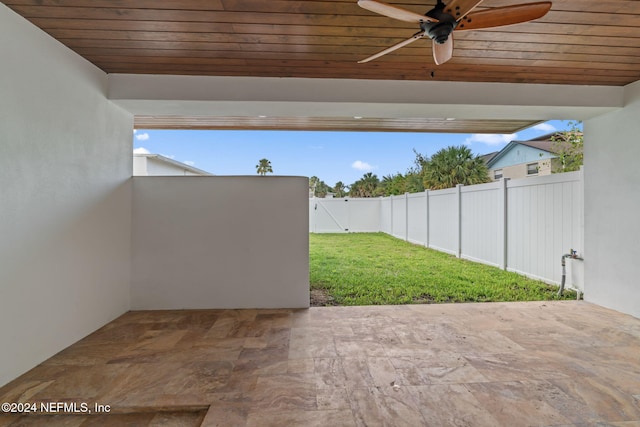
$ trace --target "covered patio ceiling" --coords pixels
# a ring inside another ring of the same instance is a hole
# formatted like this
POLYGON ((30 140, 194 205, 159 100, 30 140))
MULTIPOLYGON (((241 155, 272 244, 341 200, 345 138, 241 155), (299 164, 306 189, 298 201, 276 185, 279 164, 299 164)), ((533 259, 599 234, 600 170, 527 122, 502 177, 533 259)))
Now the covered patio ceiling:
MULTIPOLYGON (((408 81, 429 83, 422 88, 433 88, 436 83, 540 84, 579 88, 598 86, 620 87, 640 79, 640 0, 554 0, 551 10, 546 16, 534 22, 486 30, 457 32, 453 60, 439 66, 434 65, 429 41, 419 41, 374 61, 360 65, 357 61, 411 36, 416 30, 415 25, 380 16, 358 7, 357 1, 322 0, 314 1, 275 0, 269 1, 215 0, 67 0, 6 0, 6 5, 107 73, 113 75, 155 75, 268 78, 369 82, 366 90, 374 93, 383 82, 408 81)), ((282 112, 275 106, 254 114, 250 108, 242 111, 161 109, 133 109, 137 127, 157 128, 248 129, 287 129, 511 133, 546 119, 544 115, 528 114, 497 116, 484 113, 459 115, 439 109, 406 111, 401 114, 390 110, 373 115, 340 111, 319 112, 312 108, 282 112)), ((435 0, 404 0, 387 2, 423 14, 435 4, 435 0)), ((484 0, 479 9, 523 3, 531 0, 484 0)), ((425 93, 422 104, 430 104, 429 93, 425 93)), ((549 118, 580 118, 573 116, 555 116, 549 118)), ((279 101, 277 96, 262 102, 279 101)))

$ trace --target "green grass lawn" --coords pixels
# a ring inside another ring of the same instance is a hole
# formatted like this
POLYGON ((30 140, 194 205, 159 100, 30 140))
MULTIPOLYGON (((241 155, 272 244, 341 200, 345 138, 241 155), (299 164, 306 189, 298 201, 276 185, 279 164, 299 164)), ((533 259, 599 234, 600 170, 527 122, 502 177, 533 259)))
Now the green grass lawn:
MULTIPOLYGON (((524 301, 557 299, 557 287, 493 267, 460 259, 450 255, 405 242, 382 233, 357 233, 353 234, 310 234, 310 277, 311 289, 325 290, 339 305, 368 305, 457 302, 524 301)), ((576 294, 572 291, 565 291, 562 299, 576 299, 576 294)))

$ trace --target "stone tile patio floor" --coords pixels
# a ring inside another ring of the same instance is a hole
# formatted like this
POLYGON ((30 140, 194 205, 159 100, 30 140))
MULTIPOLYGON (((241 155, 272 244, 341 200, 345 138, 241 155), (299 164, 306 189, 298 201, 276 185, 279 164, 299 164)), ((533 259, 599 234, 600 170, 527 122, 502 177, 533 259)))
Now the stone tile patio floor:
POLYGON ((110 405, 109 414, 0 414, 0 426, 318 426, 640 426, 640 319, 580 301, 312 308, 307 310, 213 310, 128 312, 0 389, 0 402, 58 402, 110 405))

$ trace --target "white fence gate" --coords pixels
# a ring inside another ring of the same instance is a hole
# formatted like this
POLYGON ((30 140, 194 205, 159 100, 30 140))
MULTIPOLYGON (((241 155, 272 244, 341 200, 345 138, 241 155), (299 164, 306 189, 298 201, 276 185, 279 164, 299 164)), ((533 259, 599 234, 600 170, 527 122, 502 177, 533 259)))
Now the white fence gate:
POLYGON ((460 185, 455 188, 380 198, 310 199, 310 232, 321 233, 346 232, 383 232, 404 240, 472 260, 516 272, 551 283, 559 284, 562 272, 558 267, 561 256, 573 249, 582 254, 584 229, 583 212, 583 173, 576 172, 513 180, 505 179, 491 183, 471 186, 460 185))

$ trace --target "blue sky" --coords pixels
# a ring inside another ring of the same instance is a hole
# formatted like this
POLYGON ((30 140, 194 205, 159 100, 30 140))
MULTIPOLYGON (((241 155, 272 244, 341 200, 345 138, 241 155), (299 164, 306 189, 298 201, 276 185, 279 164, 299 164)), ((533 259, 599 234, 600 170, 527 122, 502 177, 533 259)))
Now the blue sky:
POLYGON ((139 129, 134 131, 133 144, 134 151, 158 154, 186 163, 217 175, 255 175, 257 162, 264 157, 271 161, 275 175, 317 176, 332 187, 339 180, 348 185, 354 182, 368 172, 372 172, 380 178, 386 175, 406 172, 415 159, 413 148, 424 155, 430 156, 442 148, 452 145, 467 144, 476 155, 500 150, 511 140, 526 140, 558 130, 569 129, 569 123, 565 121, 550 121, 511 135, 413 133, 390 133, 279 131, 213 131, 151 130, 139 129))

